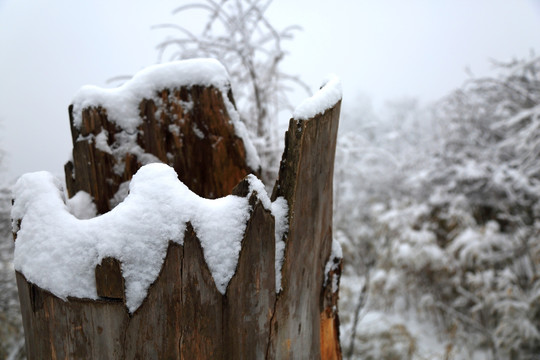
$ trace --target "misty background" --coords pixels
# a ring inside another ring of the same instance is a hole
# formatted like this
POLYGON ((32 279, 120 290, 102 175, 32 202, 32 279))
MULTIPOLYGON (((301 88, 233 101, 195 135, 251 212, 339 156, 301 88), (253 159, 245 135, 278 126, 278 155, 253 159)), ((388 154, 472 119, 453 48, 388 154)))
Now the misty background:
MULTIPOLYGON (((274 0, 263 14, 277 30, 295 24, 303 28, 290 39, 280 39, 286 55, 279 64, 283 74, 296 75, 314 91, 329 72, 337 74, 343 82, 343 99, 334 175, 334 236, 343 248, 343 270, 339 292, 340 338, 345 359, 537 359, 540 349, 540 113, 540 0, 420 1, 292 1, 274 0)), ((194 9, 172 15, 172 10, 191 1, 58 1, 0 0, 0 149, 4 156, 0 161, 0 358, 24 359, 24 344, 12 263, 13 249, 10 221, 11 184, 24 172, 47 170, 63 178, 63 167, 72 149, 67 108, 78 89, 85 84, 114 87, 149 64, 179 58, 168 46, 160 58, 156 45, 178 33, 154 26, 165 23, 177 24, 198 34, 208 21, 208 13, 194 9)), ((277 118, 266 117, 268 137, 254 136, 255 145, 266 152, 262 158, 267 184, 272 181, 280 156, 284 133, 272 129, 285 130, 292 109, 282 108, 277 118)), ((287 93, 289 103, 297 106, 307 95, 300 85, 287 93)), ((242 117, 250 121, 256 118, 253 108, 239 108, 242 117)), ((240 0, 218 2, 222 7, 249 2, 240 0)), ((249 100, 248 92, 234 92, 237 99, 249 100)), ((268 2, 253 0, 260 7, 268 2)))

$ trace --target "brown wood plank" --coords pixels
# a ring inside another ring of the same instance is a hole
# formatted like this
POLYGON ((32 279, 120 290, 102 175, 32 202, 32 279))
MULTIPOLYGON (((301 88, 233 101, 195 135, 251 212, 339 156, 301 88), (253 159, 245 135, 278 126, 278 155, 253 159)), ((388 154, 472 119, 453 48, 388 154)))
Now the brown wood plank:
POLYGON ((96 286, 98 296, 113 299, 121 300, 125 302, 125 285, 121 270, 121 263, 116 259, 108 257, 102 260, 101 264, 98 264, 95 270, 96 286))
POLYGON ((333 168, 340 109, 340 103, 309 120, 301 121, 291 119, 286 136, 286 146, 280 168, 278 180, 274 189, 273 198, 284 195, 289 205, 289 230, 286 242, 285 259, 282 271, 282 284, 283 288, 276 305, 269 358, 319 358, 321 349, 320 316, 322 310, 321 295, 324 278, 324 270, 331 253, 332 238, 333 168))
POLYGON ((183 246, 170 242, 165 260, 159 276, 148 291, 148 295, 141 306, 132 316, 127 327, 124 345, 126 359, 161 359, 165 357, 169 359, 180 359, 180 340, 182 336, 181 327, 184 315, 182 308, 182 268, 184 252, 183 246))
POLYGON ((193 230, 188 228, 184 241, 184 259, 182 267, 182 315, 181 330, 182 336, 179 342, 181 357, 185 359, 224 359, 223 326, 223 299, 216 286, 204 259, 202 248, 193 230))
MULTIPOLYGON (((274 219, 258 200, 254 206, 253 212, 247 226, 236 272, 227 289, 224 310, 224 344, 227 359, 265 359, 270 333, 270 324, 273 314, 276 295, 275 290, 275 252, 274 219)), ((255 200, 255 195, 251 197, 255 200)))

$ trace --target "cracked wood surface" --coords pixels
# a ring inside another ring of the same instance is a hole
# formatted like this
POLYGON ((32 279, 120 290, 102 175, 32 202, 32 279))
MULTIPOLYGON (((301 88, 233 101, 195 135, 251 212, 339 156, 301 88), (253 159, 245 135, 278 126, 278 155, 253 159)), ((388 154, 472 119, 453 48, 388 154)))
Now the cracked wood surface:
MULTIPOLYGON (((90 194, 95 200, 100 215, 112 209, 111 202, 123 182, 129 181, 139 168, 149 161, 160 161, 173 167, 177 173, 180 180, 201 197, 216 198, 230 194, 235 185, 248 174, 255 172, 259 169, 251 169, 246 162, 246 151, 242 140, 237 137, 221 92, 214 87, 192 86, 173 90, 164 89, 157 94, 159 101, 148 99, 142 99, 139 106, 141 122, 135 134, 130 134, 120 128, 108 118, 107 109, 100 107, 91 107, 82 110, 82 123, 80 128, 73 125, 73 107, 69 106, 69 112, 73 146, 73 159, 65 164, 66 186, 70 197, 82 190, 90 194), (103 132, 109 151, 96 144, 95 137, 103 132), (126 139, 132 137, 132 143, 141 149, 125 149, 126 139)), ((231 92, 228 98, 234 103, 231 92)))
MULTIPOLYGON (((330 257, 332 237, 332 176, 340 107, 339 103, 324 113, 304 121, 291 120, 286 137, 286 145, 273 197, 283 196, 289 204, 289 231, 285 238, 286 246, 282 275, 282 291, 276 295, 274 218, 253 194, 249 200, 252 210, 245 232, 236 271, 224 295, 218 291, 204 258, 200 243, 191 225, 187 226, 183 246, 170 241, 160 274, 150 288, 142 305, 131 315, 126 308, 121 264, 117 259, 107 258, 96 268, 96 285, 100 299, 61 299, 27 281, 21 273, 17 275, 28 357, 43 359, 321 359, 341 359, 337 309, 338 293, 332 290, 332 278, 339 280, 340 267, 330 273, 325 284, 325 266, 330 257)), ((202 196, 215 197, 233 194, 246 197, 249 185, 243 178, 253 170, 246 166, 244 145, 233 133, 223 111, 218 111, 220 94, 214 88, 198 88, 162 92, 163 101, 200 98, 192 110, 181 108, 181 102, 169 106, 171 112, 193 123, 180 128, 180 133, 170 133, 173 116, 161 113, 159 120, 153 117, 155 104, 143 99, 140 113, 147 117, 139 129, 138 142, 159 159, 172 165, 189 188, 202 196), (223 145, 215 146, 215 140, 203 142, 193 131, 193 124, 202 127, 200 121, 210 121, 208 128, 223 138, 223 145)), ((141 165, 136 155, 126 155, 124 171, 120 176, 113 171, 117 158, 96 148, 94 142, 80 138, 106 130, 110 136, 118 131, 106 118, 106 109, 86 109, 83 115, 83 131, 72 128, 74 143, 74 160, 66 165, 66 179, 71 197, 79 190, 86 190, 95 197, 100 213, 109 211, 111 199, 121 183, 129 179, 141 165)))

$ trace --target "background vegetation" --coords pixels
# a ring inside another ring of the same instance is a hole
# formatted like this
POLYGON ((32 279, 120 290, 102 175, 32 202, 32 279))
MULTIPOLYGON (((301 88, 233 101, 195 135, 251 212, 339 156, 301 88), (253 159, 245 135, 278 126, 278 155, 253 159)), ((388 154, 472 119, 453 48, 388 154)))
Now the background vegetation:
MULTIPOLYGON (((532 359, 540 353, 540 202, 540 57, 533 55, 525 59, 497 64, 498 74, 487 78, 472 78, 460 88, 434 104, 424 107, 414 99, 401 99, 387 104, 383 113, 375 113, 365 100, 348 95, 344 101, 355 101, 354 111, 343 113, 335 167, 334 232, 344 249, 344 269, 340 293, 341 339, 345 358, 357 359, 532 359)), ((277 30, 264 15, 271 1, 240 1, 216 2, 208 0, 177 8, 175 12, 188 12, 198 8, 208 12, 208 21, 200 34, 174 24, 159 25, 169 35, 158 47, 164 60, 204 56, 216 57, 228 68, 239 110, 261 155, 266 183, 272 185, 282 148, 282 135, 277 131, 279 113, 292 107, 287 101, 287 92, 306 88, 299 78, 282 70, 282 61, 287 55, 282 46, 283 41, 291 41, 297 26, 277 30)), ((0 358, 14 359, 23 357, 22 329, 12 263, 13 244, 9 216, 11 195, 8 185, 0 193, 0 358)))

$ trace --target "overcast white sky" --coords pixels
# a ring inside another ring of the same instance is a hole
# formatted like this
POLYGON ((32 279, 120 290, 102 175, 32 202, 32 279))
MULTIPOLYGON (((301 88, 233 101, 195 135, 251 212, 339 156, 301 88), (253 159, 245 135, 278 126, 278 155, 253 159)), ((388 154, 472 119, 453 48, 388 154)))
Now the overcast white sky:
MULTIPOLYGON (((303 0, 297 1, 275 0, 267 13, 278 28, 295 23, 304 27, 289 47, 290 55, 285 64, 287 70, 302 76, 313 88, 331 71, 342 78, 344 90, 344 106, 350 106, 358 93, 366 93, 379 107, 385 100, 406 96, 417 96, 424 102, 435 100, 461 84, 466 78, 465 68, 469 67, 474 74, 486 74, 490 69, 489 59, 506 60, 528 56, 531 50, 540 51, 540 0, 379 0, 333 1, 303 0)), ((150 30, 151 25, 178 20, 170 11, 187 1, 175 0, 95 0, 91 1, 63 0, 0 0, 0 146, 7 154, 0 180, 11 179, 25 172, 47 170, 60 175, 71 150, 67 110, 71 98, 81 85, 92 84, 107 87, 106 79, 123 74, 131 74, 157 61, 155 46, 166 34, 163 30, 150 30)), ((180 20, 194 26, 205 19, 195 17, 180 20)))

